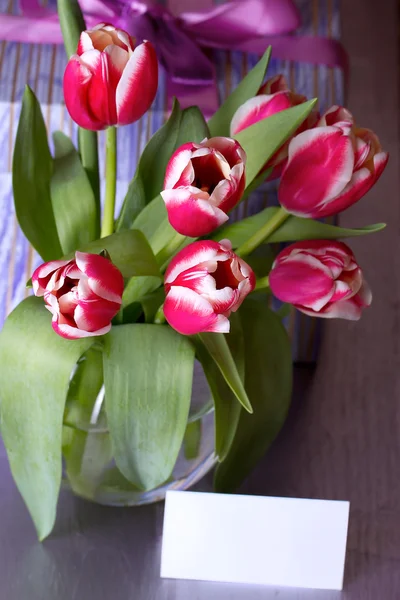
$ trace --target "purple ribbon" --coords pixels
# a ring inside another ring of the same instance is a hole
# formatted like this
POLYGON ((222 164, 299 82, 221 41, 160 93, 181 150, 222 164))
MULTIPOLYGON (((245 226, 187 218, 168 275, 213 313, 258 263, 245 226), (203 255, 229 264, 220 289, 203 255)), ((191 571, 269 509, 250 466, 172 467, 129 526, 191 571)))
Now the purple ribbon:
MULTIPOLYGON (((212 113, 217 106, 214 64, 202 49, 213 48, 258 53, 262 53, 270 43, 273 47, 274 58, 319 64, 347 69, 347 56, 339 41, 320 37, 291 35, 300 26, 300 17, 292 0, 234 0, 218 6, 212 6, 212 0, 169 0, 167 8, 151 0, 79 0, 88 28, 100 22, 111 22, 117 27, 124 29, 140 40, 146 39, 152 42, 156 48, 159 60, 169 75, 168 93, 179 97, 184 105, 199 104, 206 113, 212 113), (201 6, 201 10, 187 12, 188 5, 201 6)), ((11 41, 34 43, 63 43, 56 11, 40 6, 39 0, 20 0, 22 16, 0 15, 0 39, 11 41)))

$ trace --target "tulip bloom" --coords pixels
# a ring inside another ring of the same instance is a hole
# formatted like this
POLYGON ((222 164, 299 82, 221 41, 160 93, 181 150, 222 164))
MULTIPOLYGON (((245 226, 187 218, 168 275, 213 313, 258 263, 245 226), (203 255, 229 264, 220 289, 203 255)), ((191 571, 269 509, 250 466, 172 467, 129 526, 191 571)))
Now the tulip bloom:
POLYGON ((224 137, 217 137, 203 140, 200 144, 190 142, 183 145, 175 151, 168 164, 164 182, 164 189, 161 193, 167 208, 169 222, 176 231, 185 236, 196 237, 207 235, 228 220, 227 212, 234 208, 241 198, 245 187, 245 175, 244 171, 246 156, 239 143, 232 139, 224 137))
POLYGON ((146 41, 136 47, 132 38, 124 31, 107 24, 100 24, 93 29, 82 32, 76 54, 71 57, 67 65, 64 76, 64 95, 67 108, 73 120, 81 127, 92 130, 102 130, 109 126, 130 124, 138 120, 148 110, 154 99, 157 90, 158 78, 158 65, 155 51, 151 43, 146 41))
POLYGON ((76 251, 74 260, 58 260, 45 263, 38 267, 33 274, 32 279, 33 290, 36 296, 43 296, 48 310, 53 314, 52 325, 55 332, 64 338, 73 339, 106 334, 111 329, 111 321, 120 309, 124 285, 123 276, 114 264, 108 259, 100 255, 84 253, 76 251))
POLYGON ((370 305, 372 300, 372 294, 352 251, 348 246, 341 242, 330 240, 314 240, 294 243, 279 253, 272 267, 269 277, 270 287, 275 296, 284 302, 292 304, 302 312, 308 315, 329 318, 340 318, 350 320, 358 320, 361 316, 362 309, 370 305))
POLYGON ((334 215, 354 204, 376 183, 388 162, 388 154, 383 152, 377 136, 370 130, 355 127, 352 114, 342 107, 334 106, 323 115, 316 128, 302 133, 293 138, 289 146, 289 157, 287 165, 283 171, 278 194, 281 205, 289 212, 297 216, 319 218, 334 215))
POLYGON ((164 314, 169 324, 180 333, 186 335, 192 335, 202 332, 229 332, 230 328, 229 318, 230 314, 238 309, 245 298, 255 288, 255 277, 251 268, 231 250, 231 244, 228 240, 224 240, 219 243, 207 240, 194 242, 179 252, 172 260, 165 274, 165 281, 166 299, 164 305, 164 314))
MULTIPOLYGON (((266 82, 260 89, 256 97, 251 98, 238 108, 232 119, 230 131, 232 136, 254 124, 277 113, 303 103, 307 100, 305 96, 292 92, 289 88, 283 75, 277 75, 266 82)), ((289 139, 283 145, 270 159, 262 169, 274 168, 269 179, 273 179, 279 176, 287 160, 288 153, 289 139)), ((318 113, 313 110, 297 131, 298 133, 312 127, 317 123, 318 113)))

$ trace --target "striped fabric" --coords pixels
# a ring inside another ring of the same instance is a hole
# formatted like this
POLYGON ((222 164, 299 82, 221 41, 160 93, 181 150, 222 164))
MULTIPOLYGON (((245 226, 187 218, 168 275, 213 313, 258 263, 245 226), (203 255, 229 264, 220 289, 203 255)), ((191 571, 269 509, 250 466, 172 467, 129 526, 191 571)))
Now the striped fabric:
MULTIPOLYGON (((26 82, 30 85, 40 99, 48 132, 62 130, 76 141, 77 129, 70 119, 63 103, 62 80, 66 57, 62 46, 32 45, 0 41, 0 161, 0 228, 0 325, 13 307, 30 292, 24 287, 35 267, 41 262, 24 237, 17 224, 12 199, 11 167, 13 146, 21 105, 21 100, 26 82)), ((121 203, 128 184, 134 173, 138 158, 150 137, 164 123, 167 113, 166 109, 165 78, 161 72, 158 93, 151 110, 137 123, 120 129, 118 133, 118 171, 117 204, 121 203)), ((321 110, 334 103, 343 103, 343 79, 340 70, 272 59, 269 69, 269 77, 282 71, 293 89, 309 97, 319 96, 321 110)), ((299 34, 315 34, 338 38, 340 33, 339 12, 339 0, 297 0, 303 19, 299 34)), ((310 362, 316 359, 321 323, 293 310, 285 320, 292 340, 294 361, 299 362, 310 362)), ((258 60, 257 56, 231 52, 215 52, 220 98, 224 98, 258 60)), ((240 218, 277 202, 275 184, 268 184, 236 209, 234 218, 240 218)), ((16 11, 16 0, 0 0, 0 12, 7 13, 16 11)), ((101 172, 104 167, 104 148, 105 140, 103 132, 100 136, 101 172)))

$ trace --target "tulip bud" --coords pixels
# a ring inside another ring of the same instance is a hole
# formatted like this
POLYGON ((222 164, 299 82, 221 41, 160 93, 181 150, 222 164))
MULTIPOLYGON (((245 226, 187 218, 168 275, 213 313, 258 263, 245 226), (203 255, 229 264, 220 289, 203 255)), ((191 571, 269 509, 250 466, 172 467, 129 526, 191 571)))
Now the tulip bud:
POLYGON ((67 65, 64 76, 64 95, 67 108, 73 120, 81 127, 92 130, 100 130, 109 126, 130 124, 138 120, 148 110, 154 99, 157 90, 158 78, 158 65, 155 51, 151 43, 146 41, 136 47, 132 38, 124 31, 107 24, 101 24, 90 30, 82 32, 76 54, 71 57, 67 65))
POLYGON ((245 185, 245 175, 244 171, 246 158, 245 153, 237 141, 224 137, 209 138, 198 144, 190 142, 183 145, 174 152, 167 166, 164 184, 164 189, 161 193, 166 205, 169 222, 176 231, 183 235, 194 237, 205 236, 228 220, 227 212, 234 208, 241 198, 245 185))
POLYGON ((361 316, 362 309, 370 305, 372 300, 372 294, 352 251, 348 246, 341 242, 329 240, 314 240, 294 243, 280 252, 273 264, 269 277, 269 284, 274 295, 282 301, 293 305, 302 312, 308 315, 326 318, 340 318, 350 320, 358 320, 361 316))
POLYGON ((219 243, 212 241, 207 240, 194 242, 179 252, 172 260, 165 274, 165 281, 166 299, 164 305, 164 314, 169 324, 180 333, 186 335, 192 335, 203 332, 229 332, 230 324, 228 319, 231 313, 237 311, 245 297, 255 288, 255 277, 251 268, 231 250, 231 244, 228 240, 224 240, 219 243))
POLYGON ((122 274, 112 262, 102 256, 76 251, 74 260, 58 260, 42 264, 34 272, 32 278, 32 286, 36 296, 43 296, 47 309, 53 314, 52 323, 53 330, 64 338, 73 339, 106 334, 111 329, 111 320, 117 313, 121 306, 124 283, 122 274))
POLYGON ((359 200, 378 180, 388 162, 388 154, 383 152, 377 136, 370 130, 355 127, 352 114, 342 107, 334 106, 323 115, 315 128, 297 135, 290 143, 288 163, 283 171, 278 194, 281 205, 289 212, 297 216, 319 218, 334 215, 347 208, 359 200))
MULTIPOLYGON (((266 81, 266 82, 260 89, 256 97, 251 98, 238 108, 232 119, 230 131, 232 137, 252 125, 277 113, 306 102, 306 97, 295 93, 290 90, 283 75, 278 75, 266 81)), ((273 168, 273 172, 269 179, 273 179, 279 176, 287 160, 288 153, 289 139, 283 145, 269 160, 264 166, 263 170, 273 168)), ((297 131, 298 133, 314 126, 318 119, 318 112, 312 111, 308 117, 302 124, 297 131)))

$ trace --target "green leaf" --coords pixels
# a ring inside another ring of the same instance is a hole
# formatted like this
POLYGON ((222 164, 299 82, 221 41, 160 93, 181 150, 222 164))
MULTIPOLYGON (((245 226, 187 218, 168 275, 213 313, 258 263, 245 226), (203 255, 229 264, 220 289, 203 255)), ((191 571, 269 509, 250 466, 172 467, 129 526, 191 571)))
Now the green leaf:
MULTIPOLYGON (((311 219, 297 217, 290 215, 282 225, 268 237, 268 243, 313 239, 333 239, 365 235, 377 232, 384 228, 386 224, 380 223, 371 225, 356 229, 343 228, 331 225, 311 219)), ((232 243, 234 249, 244 244, 251 237, 276 214, 279 209, 278 207, 269 207, 261 211, 261 212, 221 228, 212 236, 216 241, 227 237, 232 243)))
POLYGON ((352 229, 335 226, 310 219, 300 218, 301 217, 290 216, 273 234, 267 238, 269 243, 296 240, 321 239, 332 239, 361 236, 380 231, 387 226, 383 223, 378 223, 360 228, 352 229))
POLYGON ((139 302, 146 296, 150 294, 160 286, 162 282, 162 278, 159 276, 143 276, 141 277, 132 277, 127 284, 124 290, 122 298, 122 306, 125 307, 135 302, 139 302))
MULTIPOLYGON (((220 461, 224 460, 232 444, 242 409, 236 397, 226 382, 213 358, 202 343, 195 342, 197 357, 201 363, 209 385, 213 398, 215 410, 215 451, 220 461)), ((238 313, 231 315, 231 332, 225 336, 236 364, 238 372, 242 381, 244 381, 244 353, 243 334, 238 313)))
POLYGON ((316 100, 311 100, 302 104, 280 112, 270 116, 258 122, 243 130, 233 137, 241 144, 247 155, 246 168, 246 181, 248 187, 257 176, 261 169, 266 163, 292 134, 296 131, 301 124, 307 117, 316 103, 316 100))
POLYGON ((55 519, 57 502, 61 480, 61 441, 64 406, 72 370, 79 358, 94 341, 89 338, 71 341, 57 336, 51 328, 51 318, 41 298, 29 297, 18 305, 8 318, 0 335, 0 388, 1 432, 7 452, 13 477, 33 519, 40 541, 52 531, 55 519))
POLYGON ((53 173, 51 181, 51 197, 57 229, 63 253, 66 254, 96 239, 97 235, 97 213, 95 197, 91 186, 78 154, 71 140, 61 132, 57 131, 53 135, 55 150, 55 156, 53 164, 53 173))
POLYGON ((261 59, 232 92, 225 101, 211 118, 208 123, 212 138, 213 136, 230 136, 230 123, 237 109, 249 99, 257 95, 257 93, 264 79, 267 69, 271 53, 271 47, 268 47, 261 59))
POLYGON ((215 475, 214 484, 215 490, 219 492, 231 492, 235 490, 263 456, 279 432, 286 418, 291 399, 292 381, 292 361, 290 344, 287 333, 278 317, 264 304, 247 299, 239 310, 243 329, 245 344, 245 386, 254 410, 252 416, 242 409, 234 439, 229 452, 224 461, 218 465, 215 475))
POLYGON ((112 261, 119 269, 125 278, 129 278, 135 276, 150 276, 161 277, 158 265, 154 255, 143 233, 137 230, 124 230, 106 237, 96 240, 85 245, 80 248, 81 251, 92 253, 99 253, 106 248, 112 261))
POLYGON ((117 224, 117 230, 124 228, 129 228, 145 206, 151 202, 162 190, 167 165, 174 151, 184 143, 191 141, 198 142, 208 136, 208 129, 203 116, 197 107, 191 107, 182 111, 177 100, 175 100, 172 112, 168 120, 152 137, 143 151, 134 177, 128 189, 117 224))
POLYGON ((76 53, 77 48, 81 32, 86 30, 86 25, 78 0, 57 0, 58 19, 59 19, 63 37, 65 49, 68 57, 69 57, 76 53))
POLYGON ((201 420, 193 421, 188 423, 185 431, 184 438, 183 442, 184 454, 186 460, 192 460, 196 459, 199 455, 201 443, 201 436, 202 424, 201 420))
POLYGON ((216 333, 200 333, 199 337, 218 367, 226 382, 242 406, 250 413, 252 413, 252 407, 246 392, 236 364, 233 357, 227 341, 224 334, 216 333))
POLYGON ((46 130, 39 103, 31 89, 27 85, 23 97, 22 108, 15 143, 12 171, 14 200, 17 218, 21 228, 25 235, 44 261, 48 261, 60 258, 62 254, 61 244, 57 231, 50 193, 50 181, 52 176, 53 162, 48 145, 46 130))
POLYGON ((104 363, 104 373, 106 393, 106 408, 115 461, 122 474, 132 483, 145 490, 153 489, 164 482, 172 473, 183 439, 186 427, 191 397, 194 357, 194 349, 189 340, 167 326, 140 324, 115 326, 105 338, 104 363))

